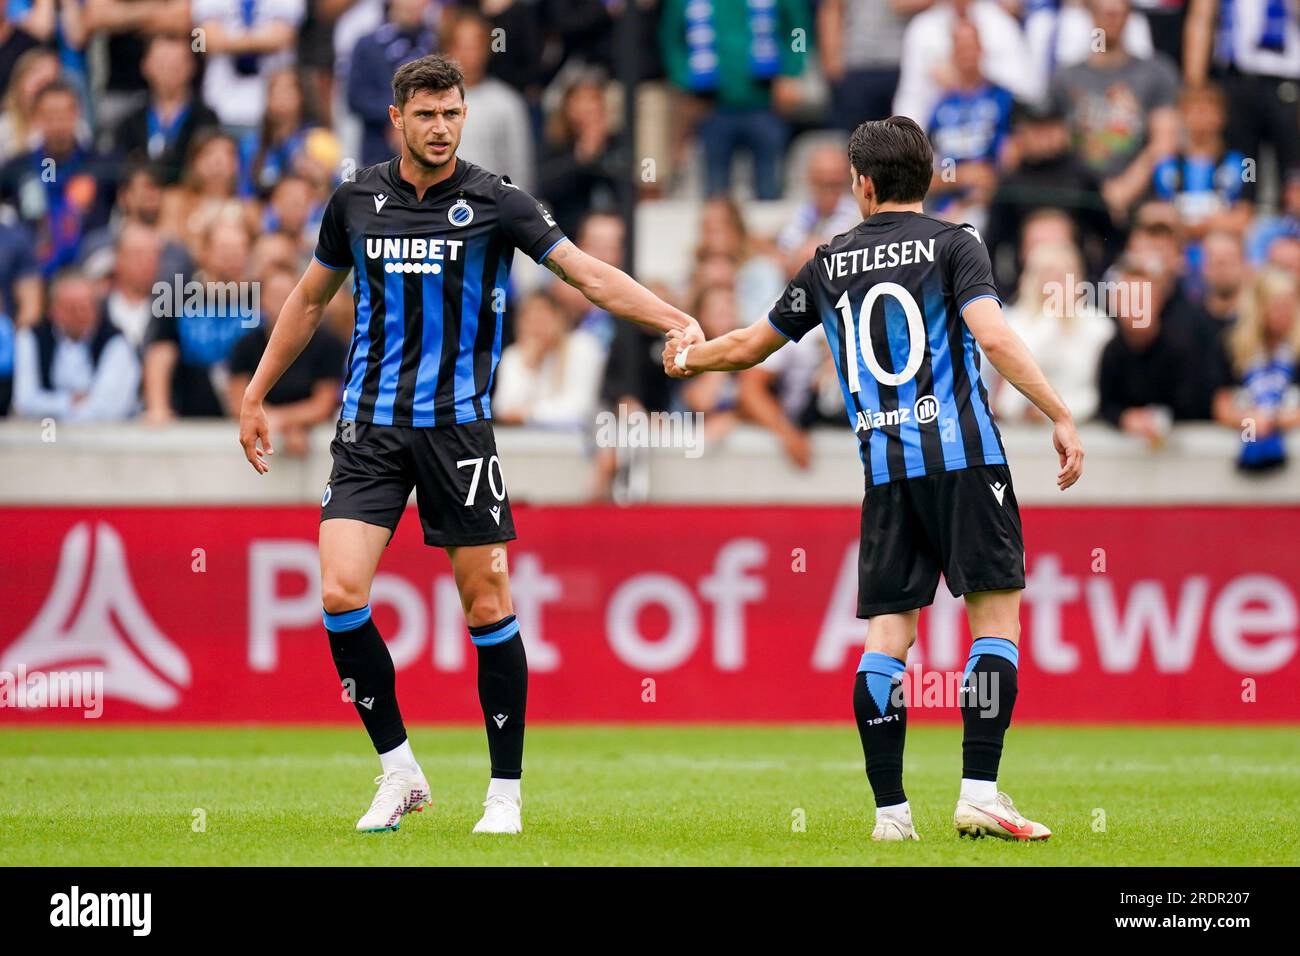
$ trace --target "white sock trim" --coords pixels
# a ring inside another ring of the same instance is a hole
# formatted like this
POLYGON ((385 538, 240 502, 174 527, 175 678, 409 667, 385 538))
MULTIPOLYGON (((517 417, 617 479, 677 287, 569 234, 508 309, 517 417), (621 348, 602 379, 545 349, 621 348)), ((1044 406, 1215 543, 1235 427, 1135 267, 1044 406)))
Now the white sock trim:
POLYGON ((878 807, 876 811, 877 819, 885 815, 911 821, 910 804, 907 800, 901 803, 885 807, 878 807))
POLYGON ((513 779, 491 778, 487 793, 488 797, 498 794, 507 796, 514 800, 517 804, 521 804, 521 779, 513 779))
POLYGON ((997 781, 987 781, 962 778, 960 785, 960 799, 969 801, 978 804, 986 804, 994 802, 997 796, 997 781))
POLYGON ((419 771, 419 767, 408 739, 394 749, 379 755, 383 772, 396 768, 419 771))

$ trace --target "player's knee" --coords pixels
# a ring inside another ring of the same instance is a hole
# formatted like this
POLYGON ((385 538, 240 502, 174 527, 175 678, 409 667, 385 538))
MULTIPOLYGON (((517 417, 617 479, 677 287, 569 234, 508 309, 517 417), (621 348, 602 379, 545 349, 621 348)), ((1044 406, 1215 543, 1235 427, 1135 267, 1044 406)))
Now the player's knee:
POLYGON ((363 607, 368 601, 368 591, 357 582, 350 582, 338 579, 327 578, 322 583, 322 606, 327 613, 336 614, 363 607))
POLYGON ((463 604, 469 626, 476 627, 496 623, 514 612, 507 593, 494 588, 486 588, 481 591, 468 595, 463 604))

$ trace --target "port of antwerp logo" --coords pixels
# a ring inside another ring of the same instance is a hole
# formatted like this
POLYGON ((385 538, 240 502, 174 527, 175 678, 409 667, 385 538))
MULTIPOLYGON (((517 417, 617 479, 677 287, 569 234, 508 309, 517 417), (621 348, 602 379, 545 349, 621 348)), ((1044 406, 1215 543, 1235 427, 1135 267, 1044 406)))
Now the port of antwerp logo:
POLYGON ((162 634, 141 603, 129 575, 124 544, 116 530, 104 522, 95 523, 93 557, 91 524, 82 521, 71 528, 63 541, 54 583, 41 608, 24 632, 0 654, 0 671, 13 671, 22 666, 29 673, 67 668, 85 669, 87 664, 102 669, 104 697, 116 698, 156 710, 172 709, 181 699, 178 689, 190 686, 191 669, 185 654, 162 634), (84 593, 78 609, 76 600, 84 593))

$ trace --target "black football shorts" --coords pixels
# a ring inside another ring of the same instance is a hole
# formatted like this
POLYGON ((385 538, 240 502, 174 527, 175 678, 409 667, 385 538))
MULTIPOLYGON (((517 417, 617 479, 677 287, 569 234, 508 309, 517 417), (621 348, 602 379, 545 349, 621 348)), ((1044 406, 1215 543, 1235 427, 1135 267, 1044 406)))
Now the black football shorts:
POLYGON ((340 421, 330 448, 334 464, 322 498, 321 519, 349 518, 395 530, 414 487, 426 544, 440 548, 496 543, 517 538, 490 420, 478 420, 469 423, 434 427, 416 427, 340 421))
POLYGON ((920 608, 932 604, 941 572, 953 596, 988 590, 1023 589, 1025 585, 1025 560, 1021 521, 1008 467, 994 463, 867 487, 863 502, 859 559, 858 618, 866 618, 920 608))

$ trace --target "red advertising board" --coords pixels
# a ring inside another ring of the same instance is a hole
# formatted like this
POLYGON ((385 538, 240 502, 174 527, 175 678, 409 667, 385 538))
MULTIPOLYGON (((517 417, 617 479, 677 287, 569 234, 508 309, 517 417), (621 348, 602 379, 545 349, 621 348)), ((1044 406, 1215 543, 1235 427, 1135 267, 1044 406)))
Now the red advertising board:
MULTIPOLYGON (((866 625, 854 617, 858 513, 847 507, 519 507, 515 511, 520 538, 510 546, 511 585, 530 660, 529 720, 846 720, 866 625)), ((247 508, 0 508, 0 563, 6 611, 0 624, 0 723, 84 720, 83 711, 53 704, 58 674, 102 674, 102 720, 345 722, 356 720, 335 675, 320 622, 315 507, 247 508)), ((1026 508, 1028 589, 1025 593, 1018 719, 1112 721, 1300 721, 1300 508, 1026 508)), ((473 656, 445 555, 423 547, 415 514, 409 514, 386 552, 371 600, 396 663, 403 714, 410 721, 479 720, 473 656)), ((913 719, 955 719, 955 712, 924 692, 963 668, 968 636, 960 605, 941 587, 909 660, 913 719)))

